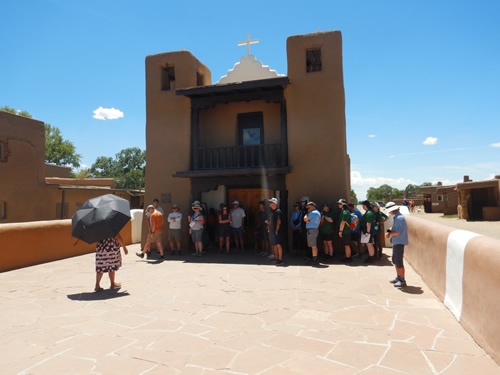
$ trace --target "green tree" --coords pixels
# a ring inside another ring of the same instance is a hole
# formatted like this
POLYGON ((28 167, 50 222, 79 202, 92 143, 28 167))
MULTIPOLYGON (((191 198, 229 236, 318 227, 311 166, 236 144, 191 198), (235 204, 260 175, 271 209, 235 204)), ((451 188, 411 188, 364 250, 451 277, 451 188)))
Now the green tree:
POLYGON ((351 201, 355 206, 358 202, 358 199, 356 194, 354 190, 352 188, 351 190, 351 201))
POLYGON ((76 149, 73 143, 63 138, 60 131, 57 127, 53 127, 49 124, 45 124, 45 158, 46 162, 58 165, 70 165, 77 169, 80 165, 81 155, 76 153, 76 149))
POLYGON ((0 108, 0 110, 14 114, 29 118, 32 118, 32 116, 29 112, 22 110, 24 111, 16 110, 8 106, 4 106, 0 108))
POLYGON ((405 191, 394 188, 392 191, 391 201, 393 199, 401 199, 405 193, 405 191))
POLYGON ((387 201, 392 199, 392 195, 393 189, 392 187, 386 184, 382 185, 378 188, 370 187, 367 192, 367 199, 372 202, 385 200, 387 201))
POLYGON ((131 189, 140 189, 144 188, 145 178, 145 166, 146 158, 145 151, 143 151, 139 148, 135 147, 125 149, 116 154, 115 158, 102 156, 97 158, 89 170, 89 176, 96 178, 114 178, 118 188, 131 189))
POLYGON ((432 183, 430 182, 425 182, 420 185, 422 187, 428 186, 432 186, 432 183))
POLYGON ((415 197, 419 192, 418 186, 416 185, 409 184, 405 189, 404 192, 407 198, 411 197, 415 197))

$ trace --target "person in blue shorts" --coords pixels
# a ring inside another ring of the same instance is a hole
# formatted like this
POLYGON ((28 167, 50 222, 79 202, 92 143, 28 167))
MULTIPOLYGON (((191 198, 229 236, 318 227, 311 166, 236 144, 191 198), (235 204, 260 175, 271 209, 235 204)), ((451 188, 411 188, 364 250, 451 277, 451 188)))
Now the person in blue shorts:
POLYGON ((395 279, 390 281, 396 287, 405 287, 407 286, 405 278, 405 270, 403 261, 404 251, 404 246, 408 244, 408 236, 406 219, 400 212, 400 208, 393 202, 389 202, 385 207, 387 212, 393 215, 394 221, 392 228, 389 229, 385 236, 390 239, 393 246, 392 262, 395 266, 397 275, 395 279))

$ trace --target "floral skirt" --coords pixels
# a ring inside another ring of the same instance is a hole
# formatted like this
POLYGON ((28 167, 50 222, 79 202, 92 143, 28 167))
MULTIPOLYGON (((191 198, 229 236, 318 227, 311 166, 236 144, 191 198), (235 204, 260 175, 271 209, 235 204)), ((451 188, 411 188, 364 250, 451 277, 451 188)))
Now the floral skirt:
POLYGON ((109 238, 98 242, 96 248, 96 273, 103 273, 117 271, 121 267, 122 263, 120 248, 118 241, 114 238, 109 238))

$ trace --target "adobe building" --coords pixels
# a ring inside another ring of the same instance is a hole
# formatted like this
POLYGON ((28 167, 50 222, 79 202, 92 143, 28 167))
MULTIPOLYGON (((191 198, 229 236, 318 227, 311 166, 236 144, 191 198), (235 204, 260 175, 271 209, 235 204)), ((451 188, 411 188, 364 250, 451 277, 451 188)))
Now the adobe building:
POLYGON ((104 194, 113 193, 130 201, 132 208, 138 208, 143 201, 143 191, 131 191, 115 188, 114 179, 88 179, 80 180, 69 178, 70 168, 49 165, 45 163, 45 130, 43 122, 3 111, 0 111, 0 223, 11 223, 71 218, 74 212, 88 199, 104 194))
POLYGON ((500 175, 496 175, 494 179, 478 181, 471 181, 468 176, 463 177, 465 181, 456 185, 459 196, 459 204, 458 208, 459 218, 471 221, 500 221, 500 175))
POLYGON ((445 215, 452 215, 457 214, 458 197, 458 193, 455 185, 449 185, 443 186, 441 182, 438 182, 436 186, 425 186, 419 187, 419 193, 423 195, 424 212, 429 213, 442 213, 445 215))
MULTIPOLYGON (((318 204, 350 197, 350 161, 346 145, 346 129, 342 55, 342 39, 340 30, 288 37, 286 45, 288 70, 285 76, 264 65, 250 54, 251 39, 241 43, 247 46, 247 54, 217 82, 213 84, 210 70, 188 51, 167 52, 146 57, 146 136, 147 152, 146 175, 146 204, 157 197, 165 213, 170 212, 172 203, 179 204, 185 216, 189 214, 192 201, 199 200, 208 208, 218 209, 220 204, 239 200, 245 208, 248 220, 247 243, 252 242, 254 219, 260 200, 274 196, 280 199, 280 207, 287 217, 288 208, 304 194, 318 204)), ((184 240, 187 240, 187 221, 184 225, 184 240)))

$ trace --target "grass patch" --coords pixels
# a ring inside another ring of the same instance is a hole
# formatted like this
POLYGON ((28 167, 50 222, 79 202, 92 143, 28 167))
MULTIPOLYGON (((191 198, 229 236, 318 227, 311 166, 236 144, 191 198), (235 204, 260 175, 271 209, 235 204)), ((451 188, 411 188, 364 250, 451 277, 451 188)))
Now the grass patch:
POLYGON ((454 214, 450 215, 444 215, 441 217, 446 218, 458 218, 458 214, 454 214))

